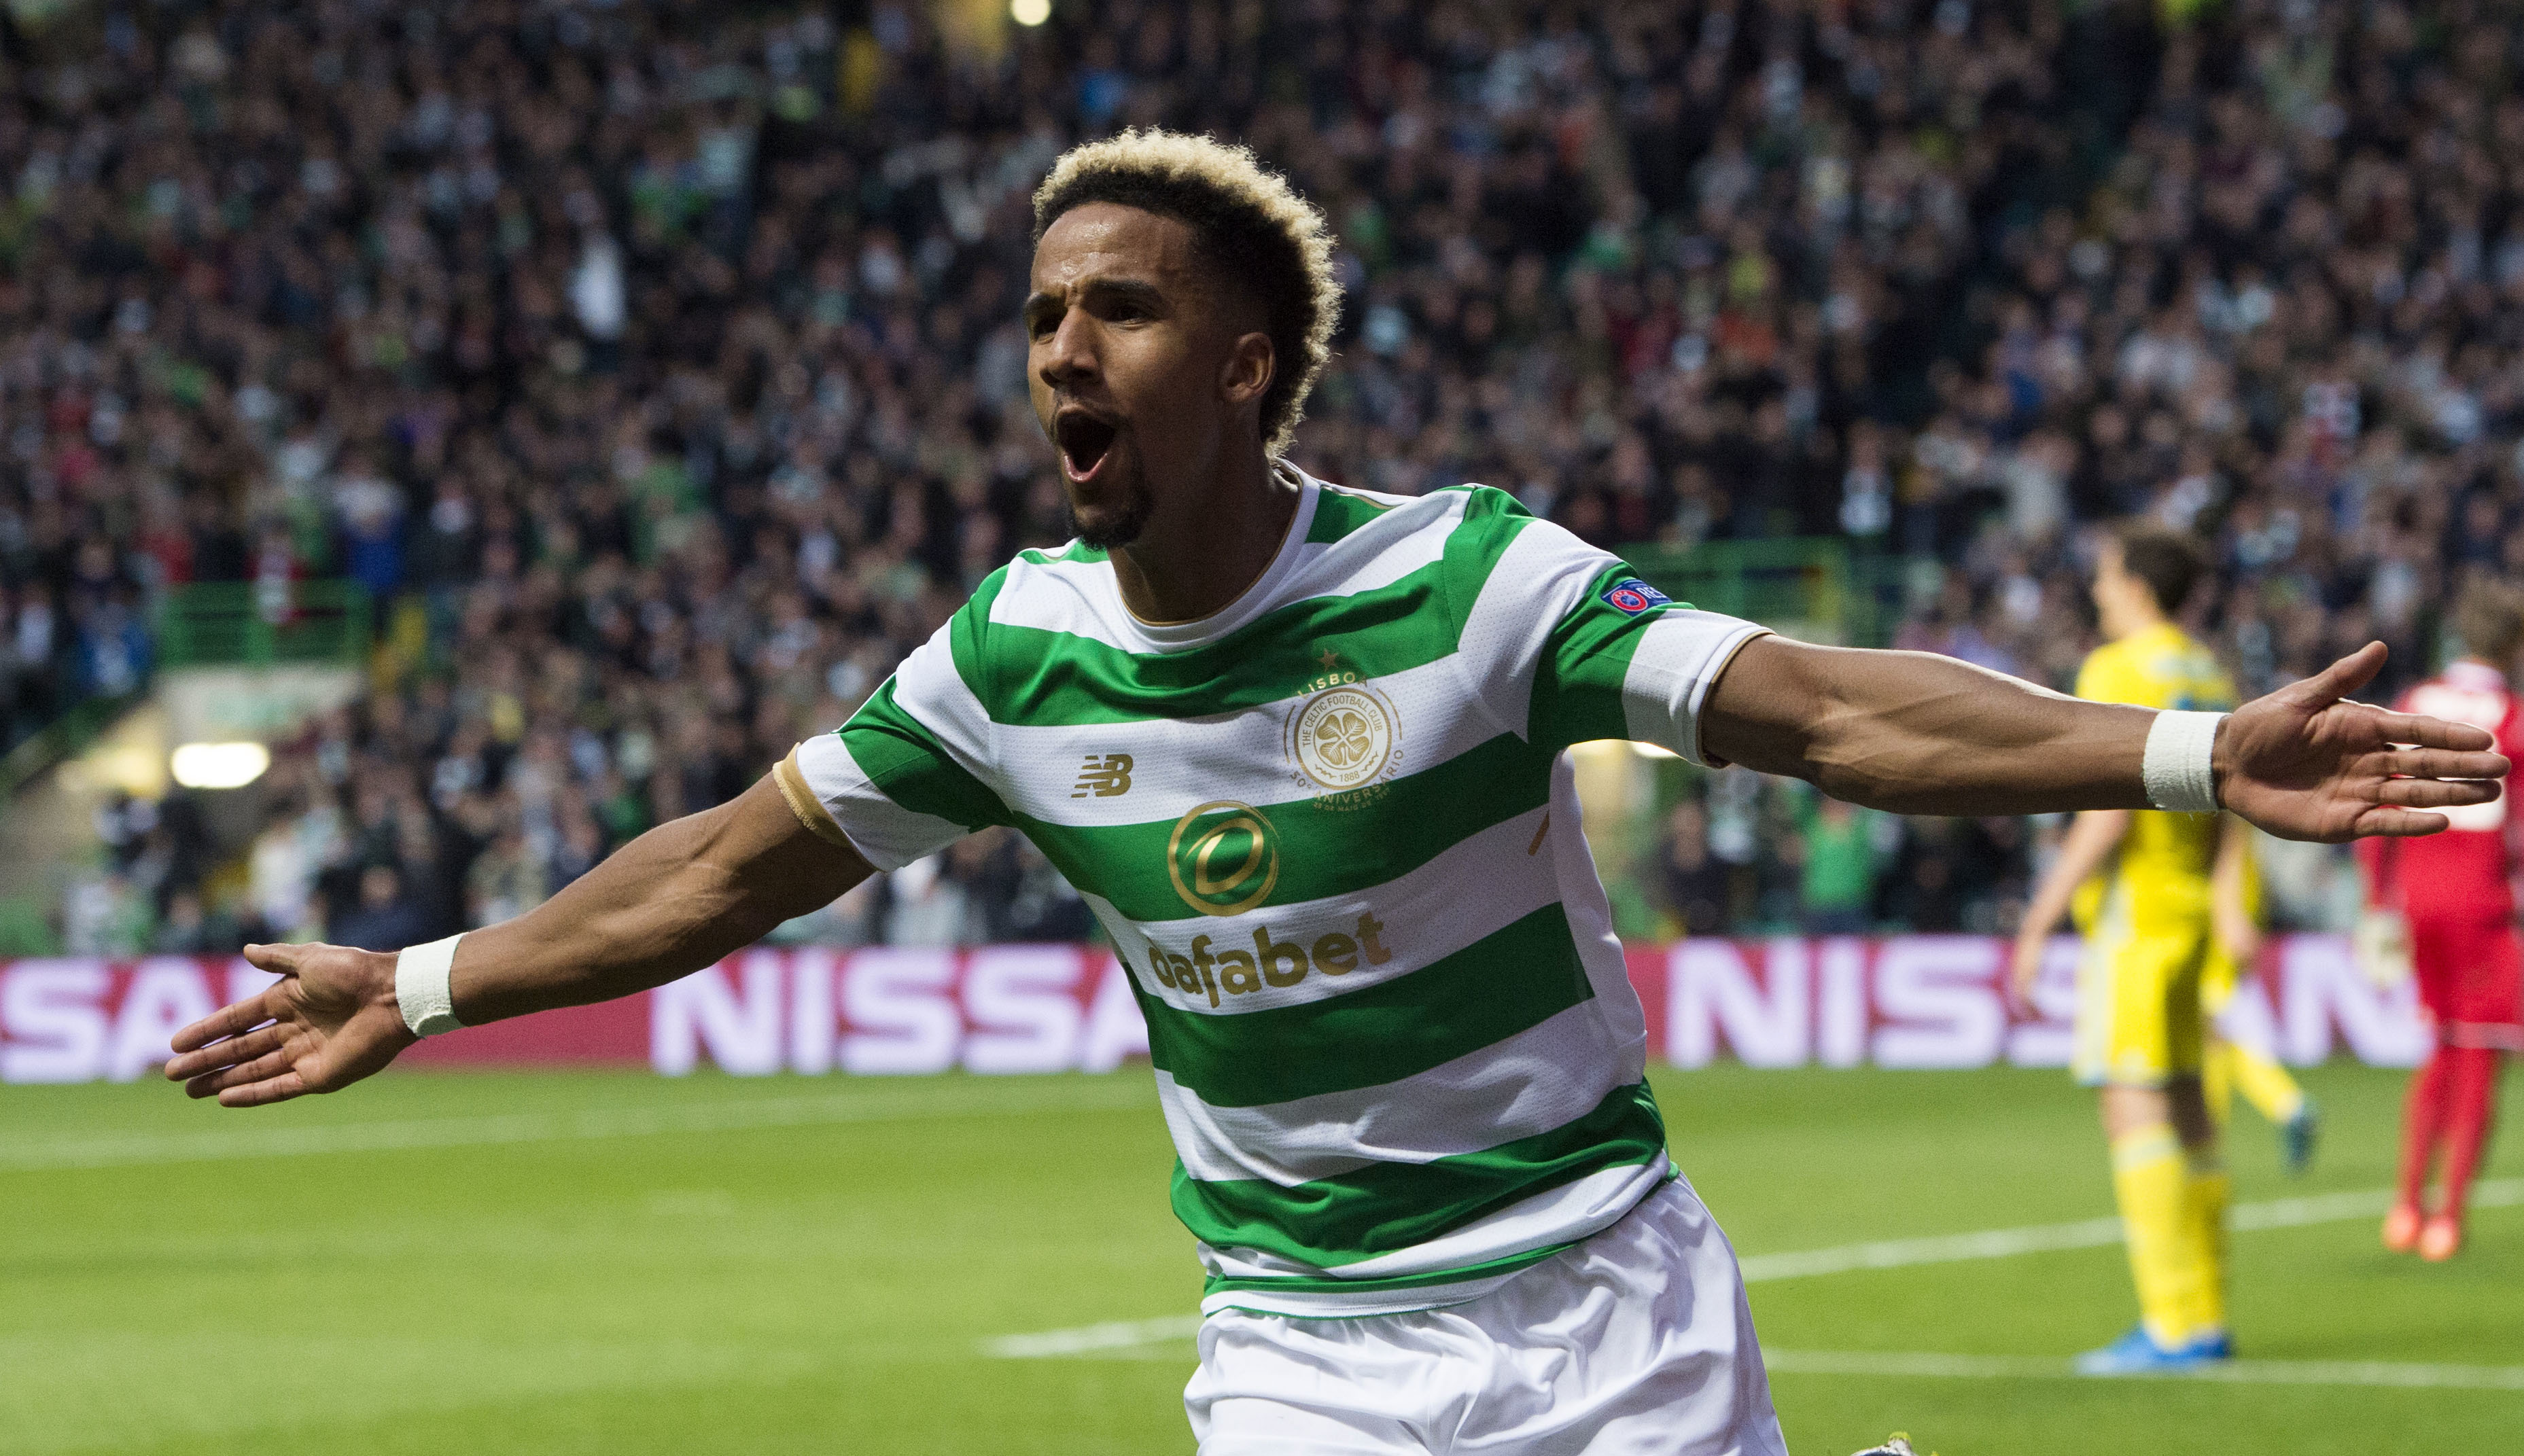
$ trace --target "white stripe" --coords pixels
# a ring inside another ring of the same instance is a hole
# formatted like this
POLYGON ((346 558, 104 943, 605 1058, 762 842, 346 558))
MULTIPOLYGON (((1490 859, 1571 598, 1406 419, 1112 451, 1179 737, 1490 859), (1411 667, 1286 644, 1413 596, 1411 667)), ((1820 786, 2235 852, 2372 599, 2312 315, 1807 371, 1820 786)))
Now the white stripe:
POLYGON ((1299 485, 1299 500, 1282 544, 1263 572, 1237 599, 1210 616, 1188 622, 1153 624, 1137 619, 1123 602, 1108 561, 1055 560, 1039 564, 1019 557, 1003 586, 992 608, 990 621, 1086 637, 1126 653, 1146 654, 1185 650, 1227 635, 1258 617, 1280 600, 1288 574, 1321 554, 1323 547, 1307 541, 1320 490, 1295 471, 1299 485))
POLYGON ((953 627, 950 621, 904 658, 894 675, 896 704, 935 736, 958 765, 985 783, 996 788, 994 766, 999 759, 993 739, 994 726, 981 701, 962 678, 954 663, 949 638, 953 627))
POLYGON ((1669 607, 1645 627, 1626 672, 1623 693, 1626 725, 1629 739, 1663 746, 1696 765, 1706 766, 1696 722, 1709 692, 1738 650, 1753 638, 1768 634, 1768 628, 1716 613, 1669 607))
POLYGON ((1614 1089, 1619 1058, 1598 1010, 1591 1001, 1565 1009, 1533 1027, 1430 1070, 1389 1083, 1254 1107, 1212 1107, 1163 1070, 1155 1072, 1161 1102, 1179 1154, 1191 1177, 1209 1182, 1260 1178, 1287 1187, 1380 1163, 1419 1164, 1480 1151, 1564 1126, 1593 1110, 1614 1089))
POLYGON ((1332 544, 1305 541, 1325 487, 1312 483, 1289 533, 1294 538, 1277 558, 1260 595, 1250 593, 1217 616, 1203 621, 1194 641, 1173 641, 1181 633, 1151 632, 1123 606, 1108 561, 1033 561, 1020 557, 1011 562, 988 619, 994 623, 1074 635, 1134 655, 1175 650, 1227 635, 1266 612, 1300 601, 1371 592, 1438 561, 1470 500, 1464 491, 1446 491, 1415 499, 1346 491, 1387 507, 1384 513, 1332 544))
POLYGON ((1471 497, 1464 491, 1445 491, 1419 498, 1383 496, 1366 492, 1346 492, 1384 507, 1384 512, 1325 548, 1320 555, 1297 566, 1286 584, 1284 601, 1289 603, 1334 596, 1354 596, 1380 589, 1441 560, 1448 539, 1462 518, 1471 497))
MULTIPOLYGON (((1007 768, 1003 793, 1012 808, 1049 823, 1090 827, 1170 821, 1200 804, 1225 800, 1262 805, 1322 796, 1328 791, 1300 771, 1290 737, 1294 719, 1309 696, 1303 682, 1291 682, 1289 697, 1231 712, 1192 718, 1149 717, 1127 722, 995 726, 997 752, 1007 768), (1083 761, 1117 752, 1131 755, 1131 786, 1121 795, 1075 797, 1083 761)), ((1450 656, 1360 682, 1389 704, 1392 760, 1383 783, 1427 771, 1497 736, 1498 726, 1463 699, 1460 667, 1450 656)))
POLYGON ((962 839, 968 831, 950 821, 904 808, 882 792, 858 766, 840 733, 824 733, 801 742, 795 753, 800 775, 859 852, 878 870, 895 870, 962 839))
POLYGON ((1493 564, 1463 624, 1458 646, 1468 679, 1494 717, 1509 731, 1526 738, 1534 675, 1552 631, 1585 601, 1593 579, 1617 559, 1546 520, 1525 526, 1493 564))
POLYGON ((525 1113, 307 1126, 237 1126, 193 1133, 67 1135, 0 1141, 0 1172, 28 1172, 591 1140, 857 1123, 907 1122, 969 1116, 1002 1118, 1039 1112, 1117 1110, 1147 1105, 1147 1085, 1135 1077, 1069 1080, 1001 1088, 980 1083, 951 1091, 887 1092, 748 1099, 667 1107, 525 1113))
MULTIPOLYGON (((868 778, 849 752, 841 733, 819 735, 802 743, 798 752, 799 772, 853 845, 875 867, 892 871, 963 838, 968 830, 946 819, 908 810, 891 799, 868 778)), ((902 660, 893 677, 896 704, 938 740, 953 762, 996 792, 998 788, 993 771, 992 722, 954 667, 948 637, 952 625, 943 627, 902 660)))
POLYGON ((1203 1014, 1236 1014, 1316 1002, 1411 974, 1556 901, 1559 891, 1551 859, 1528 851, 1548 808, 1535 808, 1469 836, 1399 878, 1331 897, 1253 910, 1235 917, 1191 917, 1144 925, 1122 917, 1107 899, 1087 897, 1145 990, 1171 1006, 1203 1014), (1297 984, 1221 996, 1214 1008, 1206 993, 1159 985, 1151 973, 1150 939, 1171 954, 1189 960, 1198 940, 1202 955, 1254 955, 1257 931, 1306 949, 1328 932, 1358 938, 1361 917, 1372 912, 1383 927, 1377 938, 1389 956, 1383 964, 1370 963, 1362 941, 1355 970, 1335 975, 1311 969, 1297 984))
POLYGON ((1614 1086, 1636 1082, 1645 1076, 1649 1041, 1643 1007, 1626 969, 1626 954, 1615 929, 1608 897, 1585 839, 1573 760, 1566 752, 1556 757, 1552 772, 1551 816, 1544 846, 1554 862, 1564 915, 1594 993, 1594 1003, 1614 1043, 1614 1086))
MULTIPOLYGON (((1260 1249, 1199 1245, 1201 1260, 1214 1274, 1237 1279, 1264 1279, 1293 1275, 1363 1280, 1402 1278, 1465 1268, 1585 1238, 1613 1224, 1666 1181, 1671 1161, 1660 1154, 1644 1164, 1609 1168, 1524 1199, 1488 1217, 1426 1242, 1342 1265, 1317 1270, 1260 1249)), ((1252 1289, 1212 1294, 1203 1307, 1228 1304, 1260 1309, 1252 1289)), ((1383 1291, 1374 1297, 1388 1301, 1400 1295, 1410 1307, 1425 1307, 1429 1300, 1424 1290, 1383 1291)), ((1316 1290, 1287 1295, 1291 1309, 1320 1309, 1322 1303, 1316 1290)))
POLYGON ((2391 1362, 2227 1360, 2186 1370, 2099 1377, 2080 1375, 2067 1360, 2033 1357, 1984 1356, 1928 1353, 1800 1351, 1768 1349, 1763 1357, 1771 1374, 1985 1380, 2168 1380, 2231 1383, 2354 1387, 2455 1388, 2524 1391, 2524 1368, 2391 1362))
POLYGON ((1077 636, 1125 652, 1145 651, 1120 600, 1109 562, 1055 559, 1039 563, 1021 556, 1009 562, 1001 589, 990 607, 989 622, 1077 636))

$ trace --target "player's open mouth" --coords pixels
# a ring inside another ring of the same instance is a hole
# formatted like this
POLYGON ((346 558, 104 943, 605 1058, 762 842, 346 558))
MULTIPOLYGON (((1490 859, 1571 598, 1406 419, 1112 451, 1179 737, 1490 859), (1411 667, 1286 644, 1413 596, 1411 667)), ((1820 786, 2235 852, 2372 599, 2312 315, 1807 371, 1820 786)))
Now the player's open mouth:
POLYGON ((1054 422, 1054 440, 1061 455, 1065 470, 1072 480, 1083 483, 1091 479, 1107 455, 1118 432, 1116 425, 1073 408, 1058 414, 1054 422))

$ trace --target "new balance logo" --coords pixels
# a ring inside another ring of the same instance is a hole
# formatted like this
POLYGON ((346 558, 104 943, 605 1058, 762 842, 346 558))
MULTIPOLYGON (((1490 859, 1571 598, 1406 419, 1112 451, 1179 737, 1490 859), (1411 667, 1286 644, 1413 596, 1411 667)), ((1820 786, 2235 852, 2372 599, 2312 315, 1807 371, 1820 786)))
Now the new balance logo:
POLYGON ((1076 800, 1091 797, 1116 797, 1126 794, 1132 786, 1131 774, 1134 762, 1132 754, 1118 753, 1088 754, 1071 797, 1076 800))

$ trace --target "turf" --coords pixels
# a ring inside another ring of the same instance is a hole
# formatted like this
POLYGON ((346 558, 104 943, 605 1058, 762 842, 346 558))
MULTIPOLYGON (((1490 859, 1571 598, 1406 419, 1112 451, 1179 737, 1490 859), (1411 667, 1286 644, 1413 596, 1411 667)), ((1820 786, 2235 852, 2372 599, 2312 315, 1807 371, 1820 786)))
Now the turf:
MULTIPOLYGON (((1142 1071, 1109 1077, 892 1081, 393 1073, 346 1095, 245 1114, 193 1105, 163 1085, 0 1089, 0 1443, 10 1453, 677 1452, 1183 1452, 1188 1340, 1108 1358, 991 1359, 989 1336, 1186 1313, 1199 1288, 1187 1238, 1167 1215, 1164 1133, 1142 1071)), ((1749 1072, 1727 1068, 1658 1077, 1677 1157, 1746 1254, 2097 1217, 2110 1209, 2102 1150, 2086 1098, 2052 1073, 1749 1072)), ((2524 1422, 2524 1392, 1777 1374, 1773 1389, 1792 1446, 1805 1456, 1839 1456, 1899 1427, 1945 1454, 2509 1449, 2524 1422)), ((2466 1256, 2439 1269, 2383 1254, 2367 1219, 2237 1236, 2234 1315, 2248 1356, 2524 1366, 2524 1207, 2481 1210, 2466 1256)), ((2119 1252, 2098 1248, 1762 1283, 1752 1292, 1765 1343, 1779 1349, 2062 1356, 2115 1335, 2133 1315, 2119 1252)), ((2388 1181, 2399 1077, 2341 1065, 2307 1077, 2330 1115, 2320 1166, 2305 1181, 2281 1180, 2267 1129, 2246 1118, 2233 1149, 2241 1200, 2380 1187, 2388 1181)), ((2487 1176, 2524 1169, 2510 1148, 2487 1176)))

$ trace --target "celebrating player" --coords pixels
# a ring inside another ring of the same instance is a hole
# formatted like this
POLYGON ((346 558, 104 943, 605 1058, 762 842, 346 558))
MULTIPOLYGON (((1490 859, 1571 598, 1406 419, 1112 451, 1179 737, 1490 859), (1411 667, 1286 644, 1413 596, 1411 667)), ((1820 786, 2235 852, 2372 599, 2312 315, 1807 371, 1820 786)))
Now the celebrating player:
POLYGON ((1615 737, 1810 779, 1835 796, 1895 810, 1958 814, 2225 804, 2281 834, 2321 839, 2440 829, 2439 808, 2486 801, 2506 765, 2482 732, 2342 702, 2381 665, 2380 645, 2225 717, 2076 702, 1945 657, 1813 648, 1668 602, 1614 559, 1484 487, 1398 499, 1330 486, 1286 462, 1291 430, 1327 350, 1338 296, 1323 218, 1239 147, 1138 131, 1066 154, 1036 195, 1038 237, 1025 315, 1033 404, 1057 452, 1079 540, 1004 566, 838 731, 809 740, 737 801, 651 831, 527 915, 399 955, 314 945, 249 950, 285 980, 179 1034, 169 1075, 240 1107, 339 1088, 380 1069, 420 1034, 635 992, 698 970, 859 881, 995 823, 1027 833, 1089 898, 1131 972, 1178 1161, 1172 1200, 1209 1275, 1189 1415, 1205 1453, 1423 1449, 1434 1429, 1465 1449, 1771 1453, 1782 1447, 1731 1248, 1666 1154, 1667 1132, 1644 1080, 1646 1030, 1582 837, 1566 747, 1615 737))
MULTIPOLYGON (((2411 1082, 2405 1103, 2399 1193, 2382 1229, 2386 1246, 2433 1261, 2450 1260, 2462 1244, 2466 1193, 2491 1127, 2502 1052, 2524 1051, 2524 953, 2518 953, 2510 828, 2502 801, 2495 800, 2450 811, 2451 829, 2421 845, 2358 845, 2371 914, 2394 917, 2436 1041, 2429 1060, 2411 1082), (2432 1216, 2423 1197, 2432 1164, 2443 1153, 2441 1198, 2432 1216)), ((2524 745, 2524 717, 2504 676, 2524 639, 2524 600, 2511 589, 2477 582, 2458 599, 2452 624, 2467 651, 2439 676, 2403 695, 2409 708, 2492 731, 2500 746, 2524 745)))

